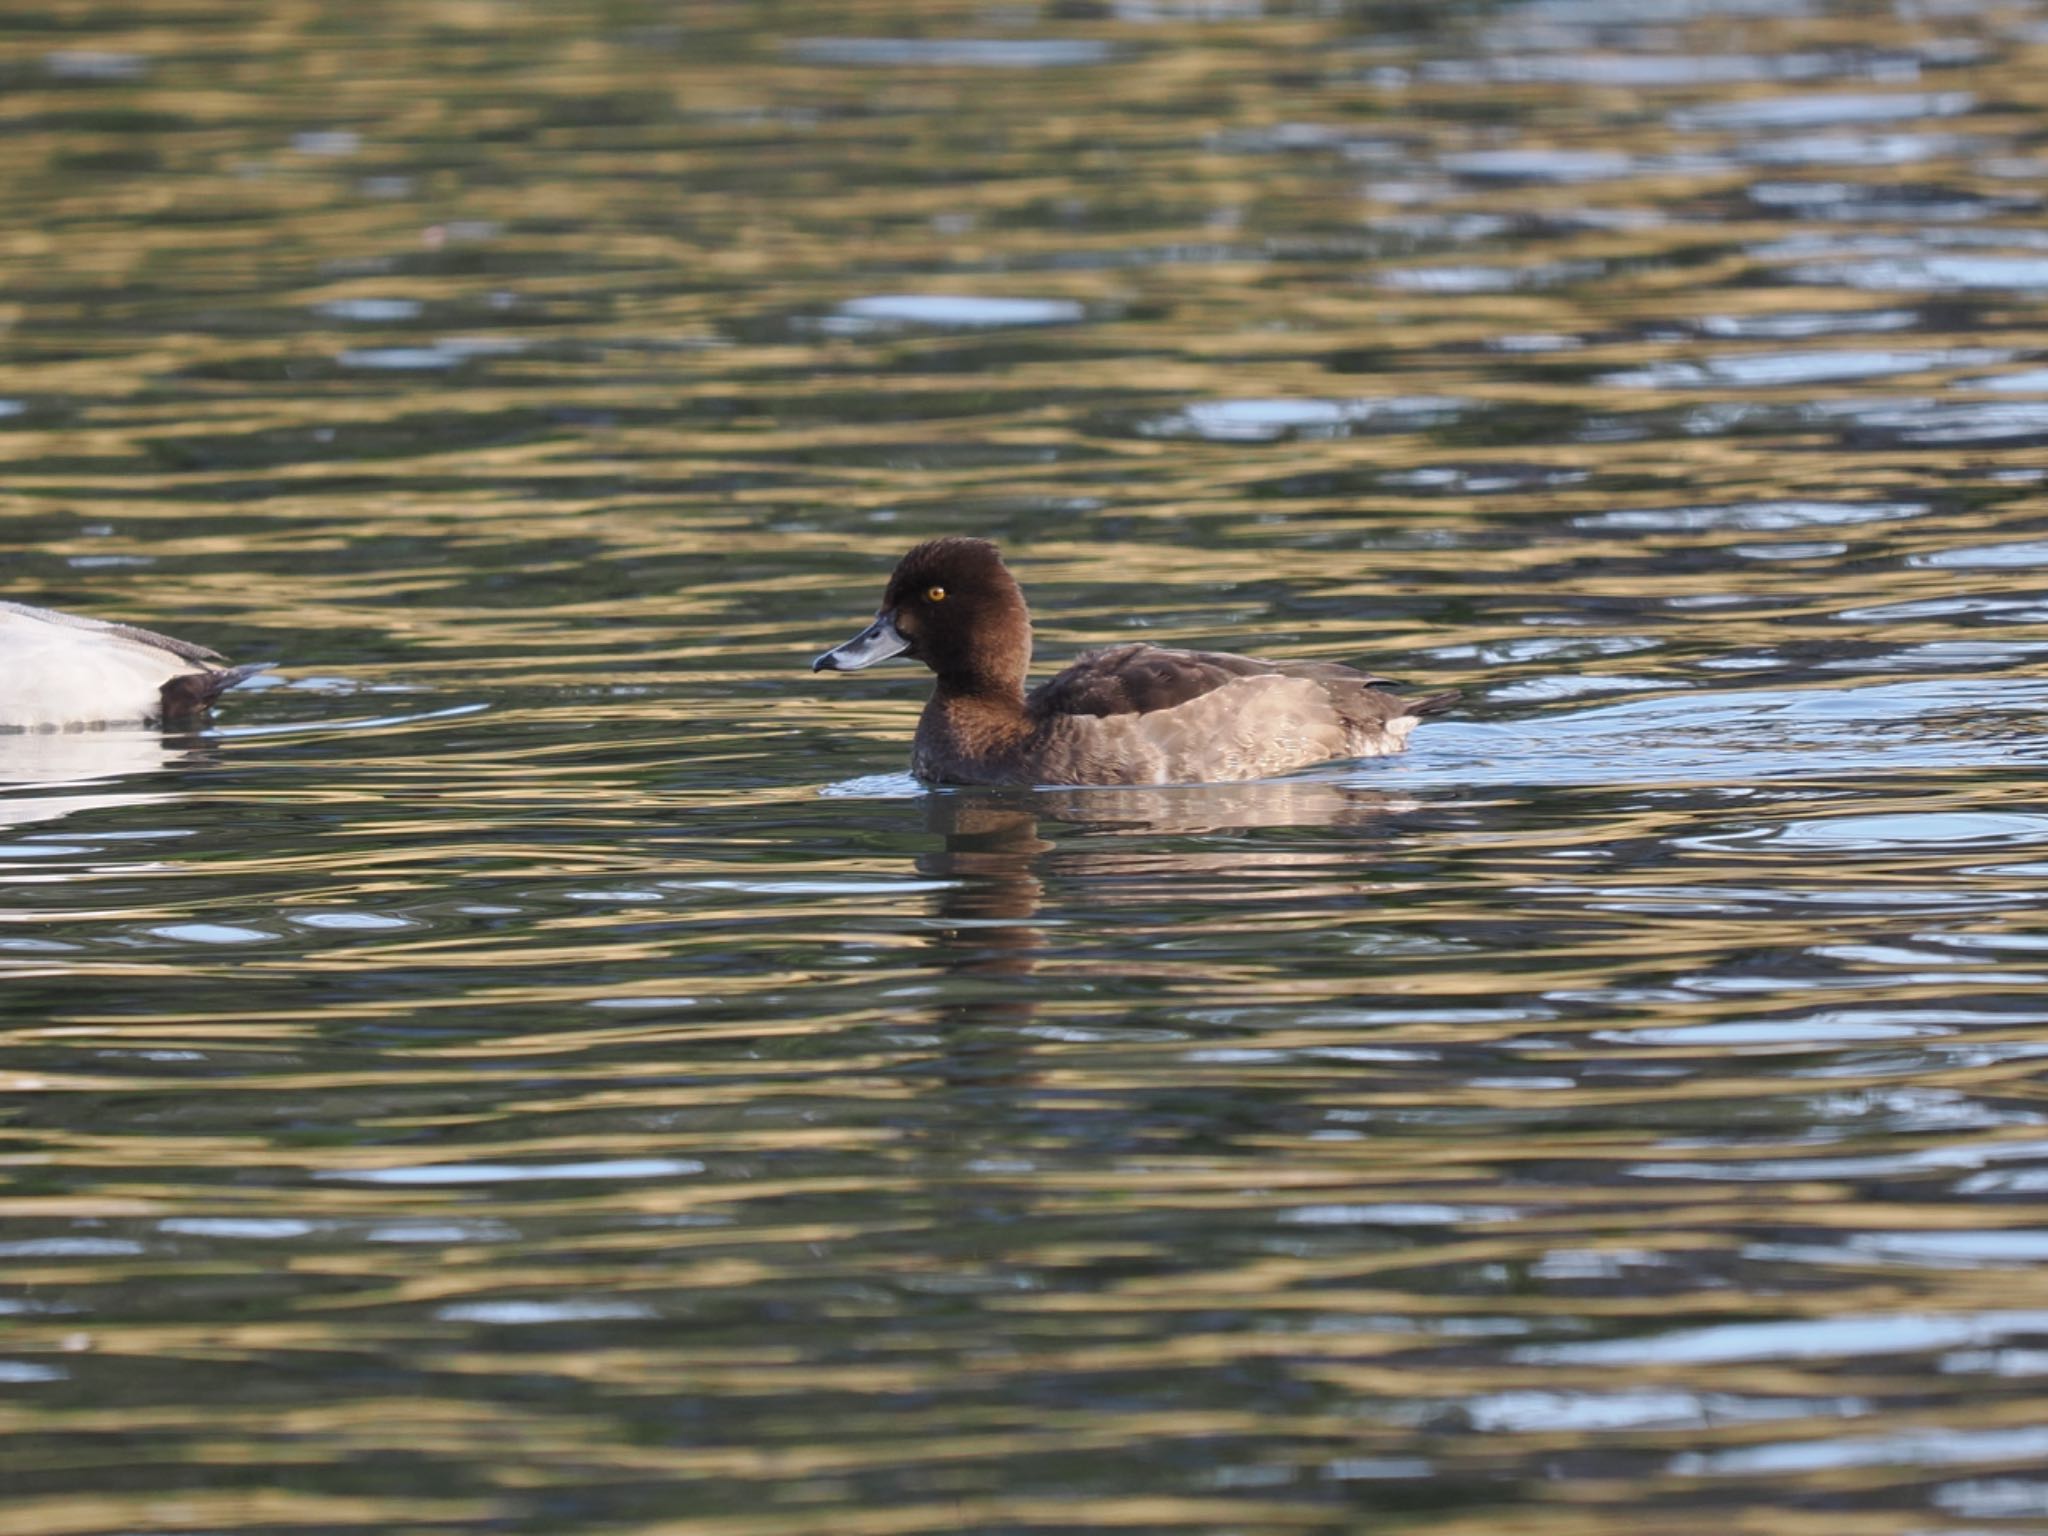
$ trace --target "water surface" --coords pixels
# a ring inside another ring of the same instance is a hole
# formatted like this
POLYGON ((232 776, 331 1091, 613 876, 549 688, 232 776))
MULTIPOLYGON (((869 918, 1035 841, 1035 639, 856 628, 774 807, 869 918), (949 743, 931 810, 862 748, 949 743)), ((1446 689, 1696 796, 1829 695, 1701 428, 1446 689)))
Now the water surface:
POLYGON ((1431 11, 1311 3, 495 5, 370 12, 147 1, 0 18, 0 595, 147 623, 280 666, 197 738, 119 731, 0 739, 0 1517, 11 1536, 607 1530, 703 1536, 940 1532, 1406 1530, 1439 1536, 2048 1531, 2048 1100, 2048 735, 2048 240, 2040 226, 2048 30, 2035 6, 1869 9, 1801 0, 1546 1, 1431 11), (805 661, 864 622, 895 554, 947 531, 1002 538, 1036 603, 1043 659, 1129 638, 1358 661, 1468 702, 1396 760, 1330 765, 1272 784, 1145 790, 925 794, 903 772, 923 684, 905 669, 815 679, 805 661))

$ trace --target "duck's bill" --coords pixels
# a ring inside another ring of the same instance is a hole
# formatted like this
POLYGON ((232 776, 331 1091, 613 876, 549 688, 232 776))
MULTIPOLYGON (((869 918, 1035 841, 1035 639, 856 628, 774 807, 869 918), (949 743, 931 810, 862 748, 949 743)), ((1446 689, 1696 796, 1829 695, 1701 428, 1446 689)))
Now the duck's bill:
POLYGON ((911 642, 898 631, 890 614, 882 613, 867 629, 848 641, 818 656, 813 663, 813 671, 856 671, 901 654, 909 648, 911 642))

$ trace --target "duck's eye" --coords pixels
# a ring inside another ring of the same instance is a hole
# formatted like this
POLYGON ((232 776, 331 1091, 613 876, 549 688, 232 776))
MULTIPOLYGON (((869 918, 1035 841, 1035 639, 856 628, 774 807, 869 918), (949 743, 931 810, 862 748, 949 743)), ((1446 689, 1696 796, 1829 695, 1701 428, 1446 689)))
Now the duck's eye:
POLYGON ((934 585, 927 588, 924 593, 924 597, 928 602, 937 603, 944 601, 947 595, 946 589, 940 585, 934 585))

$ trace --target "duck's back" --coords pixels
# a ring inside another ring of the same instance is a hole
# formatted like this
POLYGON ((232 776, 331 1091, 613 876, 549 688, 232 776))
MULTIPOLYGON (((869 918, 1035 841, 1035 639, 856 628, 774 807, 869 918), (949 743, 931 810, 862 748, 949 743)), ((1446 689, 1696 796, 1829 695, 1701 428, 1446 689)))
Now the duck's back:
POLYGON ((203 709, 219 692, 255 669, 227 667, 219 654, 198 645, 129 626, 8 602, 0 602, 0 729, 47 729, 81 725, 152 721, 203 709))
POLYGON ((1400 751, 1421 714, 1446 705, 1449 695, 1414 701, 1392 692, 1385 681, 1337 662, 1272 662, 1228 653, 1200 652, 1133 644, 1087 654, 1029 694, 1025 709, 1037 727, 1034 777, 1053 783, 1183 783, 1264 777, 1333 758, 1372 756, 1400 751))

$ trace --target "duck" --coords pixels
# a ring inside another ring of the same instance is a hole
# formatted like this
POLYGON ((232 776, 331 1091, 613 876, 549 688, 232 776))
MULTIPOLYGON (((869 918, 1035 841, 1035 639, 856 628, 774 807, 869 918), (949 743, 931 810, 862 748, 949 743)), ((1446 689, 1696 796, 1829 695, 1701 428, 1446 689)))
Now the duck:
POLYGON ((128 724, 174 726, 196 724, 222 692, 267 669, 270 664, 235 666, 213 649, 134 626, 0 600, 0 731, 45 731, 128 724))
POLYGON ((1387 680, 1334 661, 1285 661, 1133 643, 1092 651, 1026 692, 1032 649, 1031 621, 1025 598, 996 545, 978 537, 942 537, 919 544, 902 557, 888 581, 876 619, 858 635, 814 658, 812 671, 857 671, 895 657, 922 661, 937 677, 912 745, 912 773, 926 783, 944 785, 1165 785, 1262 779, 1323 761, 1398 754, 1419 721, 1456 703, 1455 691, 1412 699, 1387 680))

